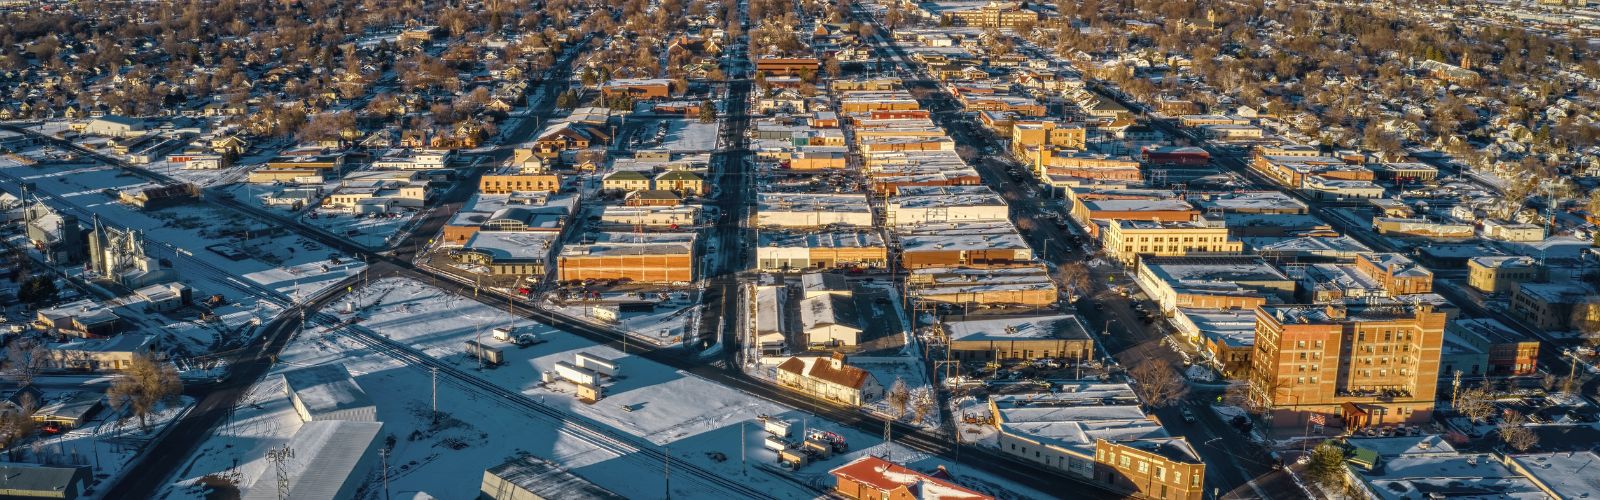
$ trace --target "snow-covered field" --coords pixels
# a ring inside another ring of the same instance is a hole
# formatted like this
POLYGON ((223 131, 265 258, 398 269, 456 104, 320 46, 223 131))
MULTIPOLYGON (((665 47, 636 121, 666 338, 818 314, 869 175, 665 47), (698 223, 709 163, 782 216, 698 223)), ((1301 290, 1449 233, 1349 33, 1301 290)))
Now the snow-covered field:
POLYGON ((344 210, 325 209, 317 207, 299 219, 301 223, 320 228, 367 248, 377 249, 386 247, 389 240, 405 227, 420 212, 408 210, 399 212, 393 217, 386 216, 374 217, 353 215, 344 210))
POLYGON ((182 163, 167 161, 160 161, 147 164, 138 166, 139 167, 206 188, 232 183, 247 175, 249 168, 242 164, 235 164, 224 168, 212 169, 185 169, 182 163))
POLYGON ((679 119, 665 121, 670 124, 665 138, 659 147, 676 152, 702 152, 715 150, 719 123, 702 123, 696 120, 679 119))
MULTIPOLYGON (((363 318, 358 326, 416 347, 479 378, 518 392, 568 415, 559 423, 441 374, 438 406, 450 416, 440 429, 430 425, 430 371, 363 348, 345 333, 333 333, 320 328, 303 333, 286 348, 275 371, 328 363, 344 363, 375 401, 385 434, 395 436, 389 479, 391 492, 422 491, 439 498, 475 498, 484 471, 522 452, 554 460, 580 476, 629 498, 662 498, 661 462, 639 453, 618 454, 616 448, 563 429, 578 424, 610 429, 636 446, 659 446, 673 457, 672 495, 687 498, 714 498, 736 496, 713 489, 685 469, 691 466, 730 478, 778 498, 815 498, 833 485, 827 470, 864 454, 886 452, 879 436, 856 432, 689 374, 545 326, 514 318, 501 311, 411 280, 390 278, 356 291, 350 306, 363 318), (761 447, 763 434, 755 418, 762 413, 788 419, 798 424, 840 433, 851 442, 851 451, 792 473, 775 470, 776 454, 761 447), (581 351, 621 362, 621 376, 611 382, 606 398, 592 405, 574 400, 565 381, 541 386, 538 373, 581 351), (539 336, 544 342, 526 348, 504 345, 505 365, 481 370, 459 347, 481 333, 487 343, 490 329, 501 325, 539 336), (741 468, 741 450, 748 463, 741 468)), ((267 472, 264 450, 285 443, 300 425, 283 394, 281 379, 269 376, 252 389, 249 402, 190 459, 165 492, 168 498, 201 498, 205 490, 196 485, 209 475, 247 485, 267 472)), ((924 471, 945 464, 959 481, 973 488, 1007 497, 1039 497, 1043 495, 895 445, 893 459, 924 471)), ((377 473, 368 478, 370 488, 377 488, 377 473)), ((338 303, 328 312, 341 313, 346 306, 338 303)))
POLYGON ((658 305, 655 311, 647 312, 621 312, 616 322, 605 321, 596 318, 593 311, 595 306, 581 305, 557 305, 547 300, 541 307, 551 312, 629 333, 632 337, 659 346, 675 346, 693 337, 703 306, 695 303, 694 299, 680 297, 681 293, 673 292, 673 298, 658 305))

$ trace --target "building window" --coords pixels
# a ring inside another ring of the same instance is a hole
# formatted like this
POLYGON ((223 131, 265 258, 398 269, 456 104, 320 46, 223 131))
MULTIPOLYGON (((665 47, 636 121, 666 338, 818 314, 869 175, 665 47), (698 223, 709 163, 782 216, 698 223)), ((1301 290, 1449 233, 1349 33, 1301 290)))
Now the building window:
POLYGON ((1126 468, 1130 466, 1130 462, 1129 457, 1124 455, 1125 456, 1119 456, 1119 464, 1121 468, 1126 468))
POLYGON ((1141 460, 1138 465, 1138 472, 1143 473, 1149 473, 1149 463, 1141 460))

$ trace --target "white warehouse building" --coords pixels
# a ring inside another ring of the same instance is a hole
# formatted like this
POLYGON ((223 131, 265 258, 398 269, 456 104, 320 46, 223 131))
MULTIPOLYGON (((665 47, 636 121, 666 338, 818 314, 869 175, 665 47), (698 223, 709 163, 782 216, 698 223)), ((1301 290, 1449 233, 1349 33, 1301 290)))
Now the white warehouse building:
POLYGON ((320 365, 283 372, 287 395, 297 414, 306 422, 336 420, 372 422, 376 421, 376 406, 343 365, 320 365))

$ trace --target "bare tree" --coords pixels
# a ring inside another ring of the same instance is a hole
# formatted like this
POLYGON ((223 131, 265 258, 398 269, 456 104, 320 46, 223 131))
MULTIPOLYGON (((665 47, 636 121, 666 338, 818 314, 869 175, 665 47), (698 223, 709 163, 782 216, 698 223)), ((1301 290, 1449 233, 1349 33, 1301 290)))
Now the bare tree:
POLYGON ((1136 365, 1128 373, 1135 383, 1133 388, 1137 394, 1148 406, 1156 408, 1169 406, 1178 402, 1186 395, 1188 388, 1184 380, 1170 366, 1159 360, 1151 358, 1147 358, 1136 365))
POLYGON ((1525 426, 1521 425, 1522 415, 1513 411, 1498 427, 1498 432, 1502 440, 1507 446, 1520 452, 1525 452, 1538 444, 1538 436, 1525 426))
POLYGON ((40 341, 29 338, 21 338, 14 342, 7 348, 5 362, 5 372, 13 378, 21 386, 26 386, 30 384, 35 376, 46 366, 49 358, 49 352, 40 341))
POLYGON ((1061 264, 1057 268, 1056 277, 1059 284, 1070 296, 1075 298, 1080 292, 1088 290, 1090 285, 1090 272, 1086 265, 1079 261, 1074 261, 1061 264))
POLYGON ((34 422, 31 415, 32 412, 11 411, 0 413, 0 446, 8 449, 18 440, 32 434, 34 427, 34 422))
POLYGON ((908 406, 910 402, 910 392, 904 380, 897 377, 888 392, 887 399, 891 410, 897 419, 903 417, 907 412, 908 406))
POLYGON ((934 411, 935 403, 933 396, 927 390, 919 393, 912 403, 912 411, 915 422, 921 422, 930 414, 934 411))
POLYGON ((1494 410, 1492 394, 1486 389, 1482 387, 1475 387, 1461 391, 1457 398, 1455 410, 1458 414, 1468 417, 1471 421, 1476 422, 1491 415, 1494 410))
POLYGON ((182 389, 182 383, 174 366, 159 361, 148 355, 135 355, 129 368, 113 381, 107 392, 108 398, 113 406, 127 404, 132 414, 139 418, 141 428, 148 429, 148 417, 161 403, 176 404, 182 389))

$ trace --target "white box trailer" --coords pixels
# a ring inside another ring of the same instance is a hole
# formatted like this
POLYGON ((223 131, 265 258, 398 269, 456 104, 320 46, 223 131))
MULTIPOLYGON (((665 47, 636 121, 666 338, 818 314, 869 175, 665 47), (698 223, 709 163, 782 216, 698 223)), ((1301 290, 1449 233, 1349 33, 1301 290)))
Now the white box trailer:
POLYGON ((558 375, 565 379, 578 384, 598 385, 600 376, 595 371, 568 363, 564 361, 558 361, 555 365, 555 370, 558 375))
POLYGON ((791 424, 789 421, 777 418, 769 418, 764 422, 763 429, 770 435, 782 438, 788 438, 792 436, 790 430, 791 424))
POLYGON ((782 439, 774 436, 767 436, 764 440, 764 448, 777 452, 781 452, 788 449, 788 443, 782 439))
POLYGON ((465 350, 468 355, 481 359, 484 362, 491 365, 497 365, 503 363, 503 355, 500 349, 477 342, 473 340, 467 340, 465 343, 465 350))
POLYGON ((602 375, 613 378, 617 377, 620 370, 620 366, 617 362, 599 357, 592 354, 580 352, 575 355, 577 366, 590 369, 602 375))

